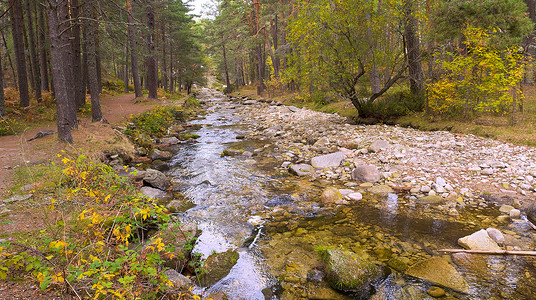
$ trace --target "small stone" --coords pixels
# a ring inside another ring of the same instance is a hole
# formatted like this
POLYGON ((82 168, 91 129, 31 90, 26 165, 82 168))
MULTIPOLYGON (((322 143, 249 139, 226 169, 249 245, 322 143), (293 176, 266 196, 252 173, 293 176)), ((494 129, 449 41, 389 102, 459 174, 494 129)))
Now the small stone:
POLYGON ((327 187, 323 192, 321 196, 322 203, 325 204, 330 204, 335 202, 339 200, 342 200, 342 196, 338 189, 337 189, 333 187, 327 187))
POLYGON ((509 214, 511 219, 519 219, 521 215, 521 213, 519 209, 514 209, 510 210, 509 214))
POLYGON ((290 165, 289 168, 289 172, 292 174, 299 176, 307 176, 312 174, 314 170, 312 166, 307 164, 296 164, 294 165, 290 165))
POLYGON ((426 193, 430 192, 431 190, 432 189, 428 186, 422 186, 420 190, 421 192, 426 193))
POLYGON ((509 215, 502 215, 497 217, 497 220, 499 224, 508 224, 510 221, 511 220, 509 215))
POLYGON ((509 214, 511 210, 515 209, 514 208, 513 206, 507 205, 502 205, 499 209, 500 212, 504 214, 509 214))
POLYGON ((494 174, 494 170, 490 168, 488 168, 481 171, 482 176, 483 175, 492 175, 494 174))
POLYGON ((441 288, 440 287, 432 286, 425 292, 431 296, 435 298, 437 298, 441 297, 445 295, 445 291, 441 288))
POLYGON ((373 183, 378 181, 381 179, 381 175, 377 167, 373 165, 358 165, 352 172, 352 179, 357 181, 368 182, 373 183))
POLYGON ((388 149, 392 148, 393 146, 389 143, 383 140, 376 140, 378 141, 374 141, 369 147, 369 151, 374 152, 380 152, 381 150, 388 149))
POLYGON ((486 231, 492 240, 494 240, 497 244, 502 245, 506 244, 505 243, 505 238, 503 234, 498 229, 494 228, 487 228, 486 231))
POLYGON ((445 180, 446 179, 444 179, 441 177, 437 177, 435 181, 437 186, 441 187, 445 187, 446 183, 447 184, 445 180))
POLYGON ((362 200, 363 197, 361 193, 357 192, 353 193, 352 193, 348 195, 348 197, 350 200, 357 201, 362 200))

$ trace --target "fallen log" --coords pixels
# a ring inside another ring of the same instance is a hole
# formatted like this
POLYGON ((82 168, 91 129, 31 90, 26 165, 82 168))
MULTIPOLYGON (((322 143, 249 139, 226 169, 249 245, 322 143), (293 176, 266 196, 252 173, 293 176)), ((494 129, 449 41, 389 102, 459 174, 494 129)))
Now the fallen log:
POLYGON ((530 251, 508 250, 478 250, 456 249, 440 249, 439 252, 456 253, 464 253, 477 254, 498 255, 515 255, 532 256, 536 256, 536 251, 530 251))

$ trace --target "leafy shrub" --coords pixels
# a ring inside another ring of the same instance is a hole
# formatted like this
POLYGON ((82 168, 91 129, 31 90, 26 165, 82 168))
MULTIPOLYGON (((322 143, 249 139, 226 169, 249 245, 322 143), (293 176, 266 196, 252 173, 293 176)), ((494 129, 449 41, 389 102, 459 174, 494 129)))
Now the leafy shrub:
POLYGON ((101 163, 93 163, 82 155, 76 159, 62 158, 65 181, 63 185, 67 187, 61 200, 51 199, 47 210, 51 215, 60 216, 46 229, 41 231, 37 247, 33 248, 10 241, 0 244, 0 278, 4 279, 19 274, 30 273, 39 283, 40 287, 44 290, 51 286, 66 287, 78 295, 90 295, 94 300, 109 297, 123 299, 155 298, 164 293, 171 284, 163 272, 161 264, 164 258, 171 258, 175 250, 173 246, 165 245, 158 235, 147 240, 148 229, 166 226, 172 220, 166 209, 156 203, 154 199, 143 197, 127 179, 116 174, 112 168, 101 163), (73 217, 68 219, 68 206, 74 206, 73 217))
POLYGON ((3 117, 0 117, 0 136, 16 134, 16 129, 19 125, 19 124, 16 120, 3 117))
POLYGON ((152 150, 153 145, 151 139, 152 136, 157 137, 161 137, 167 133, 167 129, 176 121, 182 121, 184 117, 182 110, 175 106, 159 106, 141 114, 129 118, 128 124, 125 133, 135 144, 149 151, 152 150))

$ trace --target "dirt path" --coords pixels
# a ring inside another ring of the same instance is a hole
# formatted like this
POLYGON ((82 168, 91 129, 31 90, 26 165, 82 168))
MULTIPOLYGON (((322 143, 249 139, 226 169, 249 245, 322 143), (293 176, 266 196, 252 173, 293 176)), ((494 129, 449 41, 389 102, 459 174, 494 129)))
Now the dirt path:
MULTIPOLYGON (((113 132, 110 125, 101 123, 92 123, 90 119, 84 118, 80 120, 79 130, 73 131, 74 144, 70 145, 66 145, 58 142, 55 135, 48 136, 28 142, 27 140, 32 137, 41 130, 56 130, 56 126, 51 126, 38 128, 26 131, 21 134, 13 136, 6 136, 0 137, 0 196, 6 194, 6 188, 10 186, 13 182, 13 175, 14 171, 18 166, 36 164, 49 161, 58 153, 62 150, 71 149, 77 149, 87 146, 91 147, 91 143, 102 141, 109 137, 113 132)), ((158 101, 146 102, 134 104, 134 95, 128 94, 115 97, 107 97, 101 99, 103 116, 111 125, 121 122, 125 118, 132 114, 138 114, 150 109, 162 102, 158 101)))

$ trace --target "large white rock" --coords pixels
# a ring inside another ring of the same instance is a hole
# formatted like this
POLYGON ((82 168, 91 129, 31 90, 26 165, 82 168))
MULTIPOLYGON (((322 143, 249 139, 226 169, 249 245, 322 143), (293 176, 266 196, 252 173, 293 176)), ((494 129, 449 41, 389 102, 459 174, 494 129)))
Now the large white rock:
POLYGON ((315 157, 311 159, 311 164, 314 168, 321 169, 333 167, 338 167, 345 158, 346 157, 341 151, 333 153, 315 157))
POLYGON ((352 179, 358 181, 367 182, 371 182, 373 183, 378 181, 381 179, 381 175, 377 167, 373 165, 357 165, 355 169, 353 170, 352 175, 352 179))
POLYGON ((490 237, 486 230, 482 229, 482 230, 476 232, 468 236, 458 239, 458 244, 463 247, 470 250, 501 250, 500 246, 490 237))

